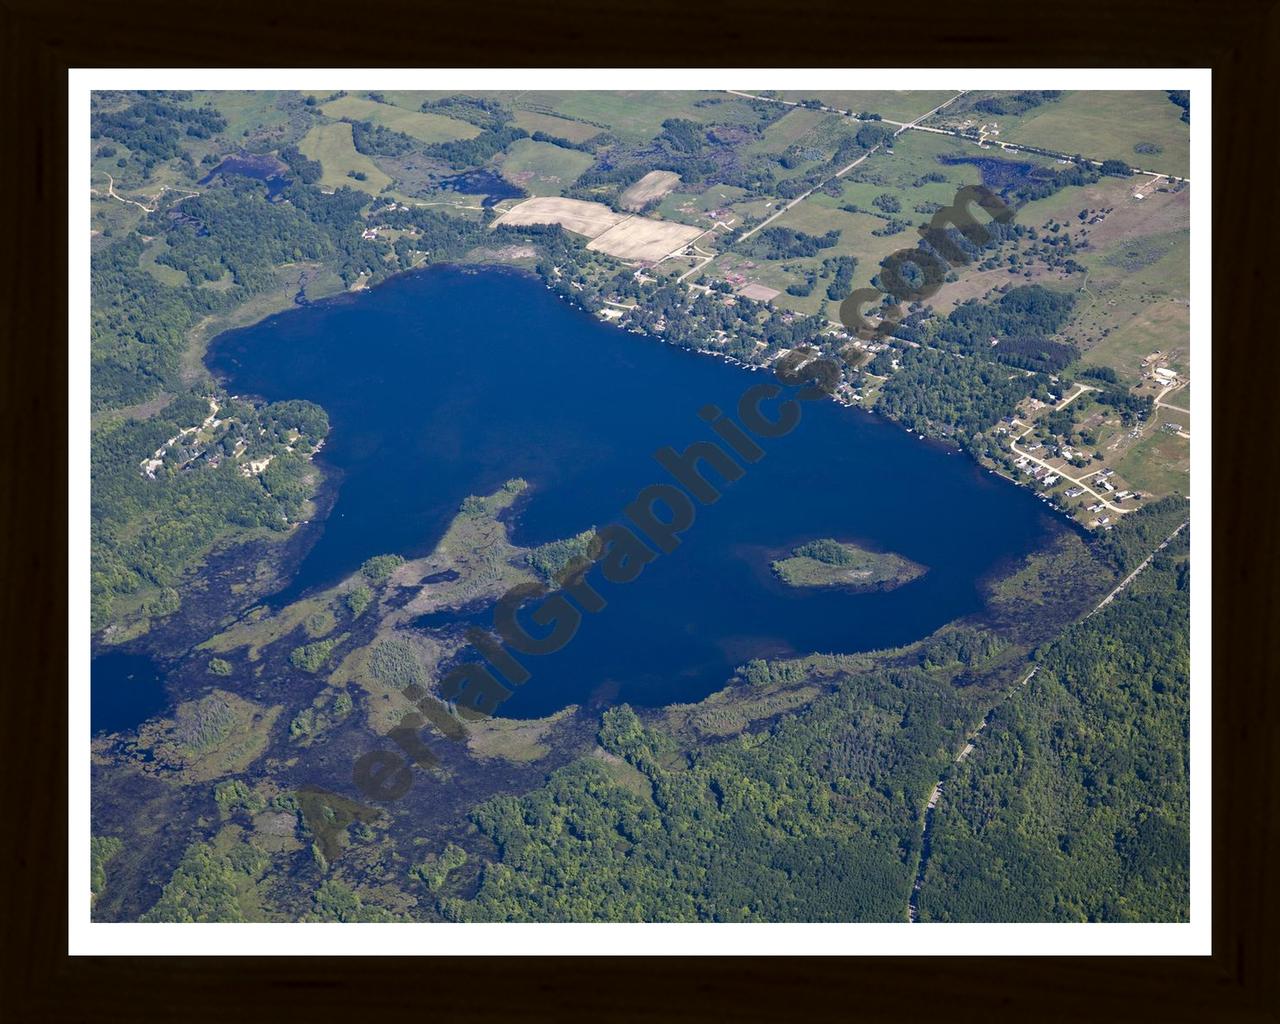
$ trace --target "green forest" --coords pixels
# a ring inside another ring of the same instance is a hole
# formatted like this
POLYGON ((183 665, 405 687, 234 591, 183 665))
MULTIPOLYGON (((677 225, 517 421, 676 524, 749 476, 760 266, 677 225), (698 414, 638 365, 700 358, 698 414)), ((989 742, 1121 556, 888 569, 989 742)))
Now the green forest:
POLYGON ((973 756, 947 781, 935 818, 933 848, 920 900, 921 919, 948 921, 1184 921, 1189 915, 1189 568, 1185 530, 1128 592, 1094 616, 1069 628, 1036 659, 1041 669, 1031 683, 998 709, 973 756))

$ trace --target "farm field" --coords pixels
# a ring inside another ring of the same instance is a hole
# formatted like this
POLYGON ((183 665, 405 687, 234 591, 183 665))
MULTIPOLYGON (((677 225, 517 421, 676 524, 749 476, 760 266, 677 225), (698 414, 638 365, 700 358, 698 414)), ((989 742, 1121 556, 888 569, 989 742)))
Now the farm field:
POLYGON ((480 129, 463 121, 433 113, 424 113, 399 106, 349 95, 325 104, 320 108, 325 115, 335 119, 348 118, 359 121, 368 121, 405 134, 429 144, 474 138, 480 133, 480 129))
POLYGON ((1136 92, 1078 91, 1065 94, 1060 100, 1043 104, 1020 117, 990 117, 1001 126, 1000 141, 1031 145, 1066 153, 1079 153, 1095 160, 1117 159, 1140 168, 1186 177, 1190 171, 1189 126, 1180 120, 1182 110, 1171 102, 1163 91, 1136 92), (1136 152, 1134 146, 1143 143, 1153 144, 1161 148, 1161 153, 1149 154, 1136 152))
POLYGON ((566 117, 607 128, 625 140, 641 141, 653 138, 662 131, 662 122, 670 118, 685 118, 704 123, 711 122, 753 124, 759 119, 750 102, 724 93, 697 91, 656 90, 652 91, 585 92, 528 92, 520 94, 518 105, 521 109, 566 117))
POLYGON ((516 126, 530 133, 541 132, 576 143, 582 143, 602 133, 601 128, 563 117, 521 109, 514 112, 513 119, 516 126))
POLYGON ((658 221, 650 218, 636 216, 627 219, 604 232, 589 243, 587 248, 620 258, 655 262, 687 244, 702 233, 702 229, 670 222, 658 221))
POLYGON ((650 202, 666 195, 680 183, 680 176, 676 172, 660 170, 655 170, 648 173, 638 181, 623 192, 619 199, 619 204, 624 209, 638 211, 650 202))
POLYGON ((504 178, 535 196, 560 195, 592 164, 592 158, 589 154, 530 139, 518 139, 509 146, 501 160, 500 172, 504 178))
POLYGON ((592 239, 626 219, 626 215, 617 213, 602 204, 580 200, 545 197, 537 197, 518 204, 496 219, 495 224, 525 225, 558 223, 568 230, 592 239))
POLYGON ((376 194, 391 183, 391 178, 378 168, 371 159, 355 150, 351 125, 343 122, 314 125, 298 146, 303 155, 321 162, 323 170, 321 181, 323 187, 335 190, 346 185, 376 194), (366 176, 364 181, 349 176, 348 172, 362 173, 366 176))
POLYGON ((624 259, 655 261, 678 249, 703 232, 701 228, 644 217, 618 214, 602 204, 572 199, 541 197, 528 200, 507 211, 494 223, 517 225, 559 223, 566 229, 592 239, 586 248, 624 259))

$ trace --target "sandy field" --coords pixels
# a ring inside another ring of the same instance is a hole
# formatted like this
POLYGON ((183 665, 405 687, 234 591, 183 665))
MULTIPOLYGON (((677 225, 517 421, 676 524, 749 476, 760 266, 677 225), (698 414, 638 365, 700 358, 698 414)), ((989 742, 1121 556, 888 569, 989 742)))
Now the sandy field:
POLYGON ((703 228, 616 213, 602 204, 558 197, 535 197, 517 205, 496 220, 494 224, 528 225, 533 224, 558 223, 568 230, 590 238, 589 249, 625 259, 655 262, 678 250, 703 233, 703 228))
POLYGON ((705 232, 702 228, 665 221, 658 221, 643 217, 631 217, 606 231, 588 244, 588 249, 599 251, 621 258, 655 262, 680 249, 705 232))
POLYGON ((749 299, 760 301, 770 301, 781 293, 779 290, 771 288, 759 283, 751 283, 740 288, 737 293, 749 299))
POLYGON ((654 170, 646 174, 638 181, 623 192, 619 199, 619 204, 624 209, 638 211, 651 201, 662 197, 671 192, 680 181, 680 175, 673 171, 654 170))
POLYGON ((558 223, 568 230, 593 239, 629 218, 623 214, 616 213, 603 204, 579 200, 556 197, 535 197, 515 206, 496 220, 495 224, 525 225, 558 223))

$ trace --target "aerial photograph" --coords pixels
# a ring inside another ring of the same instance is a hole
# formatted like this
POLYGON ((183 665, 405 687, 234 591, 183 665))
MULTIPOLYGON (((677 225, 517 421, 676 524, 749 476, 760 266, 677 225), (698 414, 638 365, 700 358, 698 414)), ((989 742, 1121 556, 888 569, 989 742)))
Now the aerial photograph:
POLYGON ((734 74, 722 90, 93 90, 73 184, 73 234, 87 189, 89 339, 73 338, 72 362, 88 359, 86 624, 73 625, 88 653, 72 678, 87 704, 89 923, 803 922, 932 924, 1191 921, 1191 91, 773 89, 734 74))

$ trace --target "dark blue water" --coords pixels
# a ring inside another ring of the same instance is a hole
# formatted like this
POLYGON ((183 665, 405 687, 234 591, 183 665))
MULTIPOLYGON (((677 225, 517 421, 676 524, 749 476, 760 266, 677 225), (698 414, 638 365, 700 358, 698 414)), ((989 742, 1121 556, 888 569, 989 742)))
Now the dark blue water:
POLYGON ((504 199, 522 197, 526 195, 524 191, 493 172, 482 170, 473 170, 440 179, 437 184, 440 188, 462 194, 483 196, 482 207, 490 207, 504 199))
POLYGON ((267 199, 274 199, 291 181, 283 174, 287 169, 271 156, 242 154, 226 157, 203 178, 197 183, 201 185, 209 185, 216 175, 234 174, 252 178, 263 182, 267 188, 267 199))
MULTIPOLYGON (((696 413, 709 402, 732 411, 745 389, 773 378, 611 328, 558 299, 533 278, 510 272, 437 268, 401 276, 371 291, 285 313, 217 339, 208 360, 233 391, 316 401, 328 410, 333 429, 322 460, 341 471, 341 492, 322 534, 280 601, 341 578, 378 552, 430 552, 467 494, 491 492, 519 475, 533 486, 515 519, 514 541, 533 545, 613 521, 645 485, 670 479, 651 456, 658 447, 714 438, 696 413)), ((553 656, 525 659, 534 677, 503 706, 503 714, 530 717, 597 697, 650 705, 698 699, 723 685, 734 666, 760 655, 874 649, 910 641, 982 606, 978 582, 998 566, 1043 544, 1058 527, 1033 495, 872 415, 823 401, 806 403, 800 425, 786 438, 761 442, 768 453, 715 504, 700 508, 679 549, 652 564, 630 585, 600 584, 609 607, 584 621, 572 644, 553 656), (788 589, 770 576, 768 560, 797 543, 825 535, 901 553, 929 568, 925 576, 893 592, 868 594, 788 589)))
POLYGON ((95 734, 133 730, 142 722, 163 710, 168 702, 162 674, 153 660, 144 655, 109 652, 94 658, 91 664, 91 733, 95 734))

